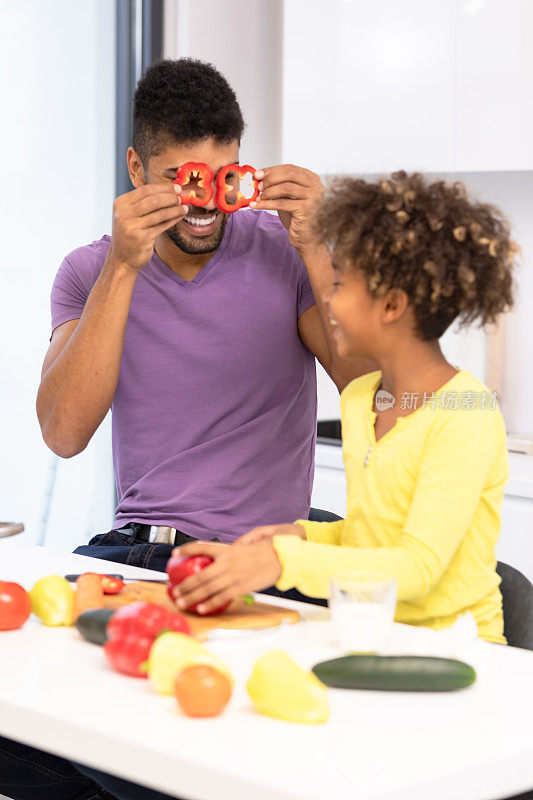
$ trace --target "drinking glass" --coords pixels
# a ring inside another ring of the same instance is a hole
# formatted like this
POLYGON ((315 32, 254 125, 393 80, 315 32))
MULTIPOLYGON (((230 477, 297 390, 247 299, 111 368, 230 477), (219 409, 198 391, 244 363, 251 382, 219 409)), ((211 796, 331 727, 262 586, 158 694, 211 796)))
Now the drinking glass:
POLYGON ((397 594, 397 583, 394 578, 383 573, 364 571, 346 571, 333 576, 331 580, 329 604, 331 619, 337 640, 342 649, 351 653, 375 653, 383 646, 390 632, 395 614, 397 594))

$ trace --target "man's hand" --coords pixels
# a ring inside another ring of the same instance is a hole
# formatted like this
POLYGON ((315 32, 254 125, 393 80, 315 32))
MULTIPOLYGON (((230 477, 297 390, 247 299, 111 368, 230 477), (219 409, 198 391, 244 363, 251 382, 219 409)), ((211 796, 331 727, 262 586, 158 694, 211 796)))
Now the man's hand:
POLYGON ((266 588, 276 582, 281 574, 281 566, 270 538, 244 547, 235 544, 230 545, 202 542, 186 544, 173 550, 171 555, 183 558, 196 555, 208 555, 215 561, 198 573, 189 577, 173 588, 174 597, 179 608, 185 609, 194 604, 201 603, 198 609, 201 613, 207 613, 241 595, 266 588))
POLYGON ((279 525, 264 526, 256 527, 245 534, 238 539, 234 544, 254 544, 265 539, 271 539, 277 535, 294 535, 304 539, 306 538, 305 530, 301 525, 295 524, 277 524, 279 525))
POLYGON ((280 165, 256 171, 255 177, 262 182, 258 185, 261 192, 259 200, 250 204, 253 208, 277 211, 280 219, 288 231, 291 244, 300 252, 312 245, 314 240, 310 224, 312 214, 315 206, 322 198, 325 190, 318 175, 306 169, 292 165, 280 165))
POLYGON ((114 202, 113 211, 112 236, 109 257, 114 263, 122 264, 137 273, 149 262, 152 256, 156 237, 176 224, 188 211, 188 205, 181 205, 179 194, 182 188, 172 184, 147 184, 118 197, 114 202))

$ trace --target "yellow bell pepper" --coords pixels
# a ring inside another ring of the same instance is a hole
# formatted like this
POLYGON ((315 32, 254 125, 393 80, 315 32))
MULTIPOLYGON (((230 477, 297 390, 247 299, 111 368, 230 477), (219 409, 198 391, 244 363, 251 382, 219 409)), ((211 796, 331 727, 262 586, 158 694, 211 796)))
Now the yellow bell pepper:
POLYGON ((148 676, 156 692, 165 695, 173 695, 175 678, 186 667, 193 664, 208 664, 228 676, 233 685, 233 679, 227 665, 220 659, 205 648, 194 638, 188 635, 177 632, 166 632, 157 637, 150 651, 147 664, 148 676))
POLYGON ((30 592, 33 613, 47 626, 68 626, 73 624, 73 612, 75 593, 69 582, 64 578, 57 575, 49 575, 38 580, 30 592))
POLYGON ((329 718, 328 690, 312 672, 304 670, 285 653, 281 651, 272 651, 259 658, 247 683, 247 691, 254 705, 259 712, 269 716, 284 720, 301 723, 323 723, 329 718))

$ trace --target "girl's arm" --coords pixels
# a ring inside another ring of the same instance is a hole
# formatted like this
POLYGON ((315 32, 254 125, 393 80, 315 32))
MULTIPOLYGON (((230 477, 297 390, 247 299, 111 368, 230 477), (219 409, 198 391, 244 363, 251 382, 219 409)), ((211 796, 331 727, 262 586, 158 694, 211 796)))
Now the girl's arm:
POLYGON ((363 548, 321 543, 320 529, 333 528, 337 523, 301 523, 307 529, 313 524, 312 540, 307 542, 292 536, 275 536, 273 543, 283 571, 276 585, 281 591, 296 586, 302 593, 317 597, 328 597, 330 578, 337 572, 351 569, 380 571, 395 577, 398 582, 398 600, 411 601, 428 594, 442 576, 469 528, 473 517, 483 499, 479 512, 482 523, 492 529, 499 524, 499 509, 508 472, 505 427, 499 412, 474 410, 451 410, 448 416, 442 418, 428 435, 415 492, 408 516, 395 546, 363 548), (493 485, 488 485, 489 474, 498 459, 502 466, 493 485))
POLYGON ((346 520, 342 519, 334 522, 318 522, 306 520, 298 520, 294 523, 299 525, 305 530, 305 537, 308 542, 314 542, 333 545, 340 545, 343 528, 346 520))

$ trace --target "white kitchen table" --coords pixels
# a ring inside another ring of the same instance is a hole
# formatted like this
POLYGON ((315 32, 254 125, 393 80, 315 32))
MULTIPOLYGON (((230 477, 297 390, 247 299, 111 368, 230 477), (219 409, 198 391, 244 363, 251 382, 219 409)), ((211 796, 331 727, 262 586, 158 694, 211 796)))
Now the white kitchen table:
MULTIPOLYGON (((306 621, 294 626, 210 643, 210 647, 229 662, 237 681, 232 701, 220 717, 204 720, 187 718, 180 713, 173 698, 155 695, 148 681, 123 676, 108 668, 101 648, 82 640, 75 628, 48 628, 32 616, 21 630, 0 633, 0 734, 179 797, 197 800, 430 800, 493 800, 533 788, 533 653, 477 641, 468 647, 463 657, 477 669, 478 680, 472 687, 457 692, 428 694, 330 690, 331 716, 327 724, 307 726, 278 721, 255 713, 245 691, 245 682, 258 655, 273 649, 284 649, 305 667, 339 654, 331 640, 327 612, 315 606, 285 602, 301 611, 306 621)), ((0 542, 0 579, 18 581, 28 589, 43 575, 107 570, 131 577, 165 577, 160 573, 28 545, 13 539, 0 542)))

